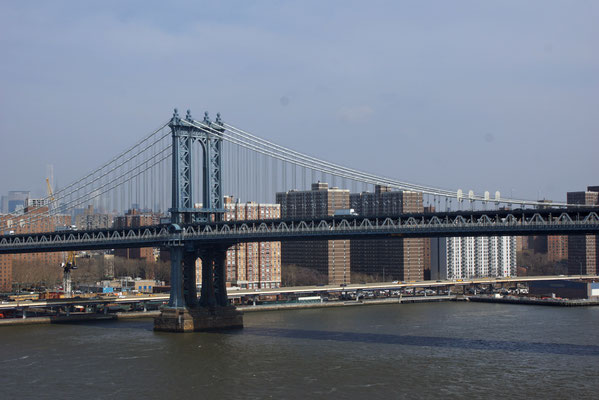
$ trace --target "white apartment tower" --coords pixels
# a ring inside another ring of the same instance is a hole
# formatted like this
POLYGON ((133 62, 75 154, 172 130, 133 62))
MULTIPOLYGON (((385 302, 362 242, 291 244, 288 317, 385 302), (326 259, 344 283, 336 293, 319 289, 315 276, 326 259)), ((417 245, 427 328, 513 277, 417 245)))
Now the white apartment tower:
POLYGON ((516 239, 512 236, 495 236, 491 237, 456 237, 431 239, 431 279, 464 279, 486 277, 505 277, 516 276, 516 239))

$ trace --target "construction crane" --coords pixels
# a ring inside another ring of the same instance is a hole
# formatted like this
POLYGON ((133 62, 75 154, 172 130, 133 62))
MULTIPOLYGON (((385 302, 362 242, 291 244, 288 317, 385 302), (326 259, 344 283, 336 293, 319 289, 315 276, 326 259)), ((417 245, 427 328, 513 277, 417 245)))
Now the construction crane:
MULTIPOLYGON (((47 189, 48 201, 48 211, 51 212, 53 207, 55 203, 55 200, 49 178, 46 178, 47 189)), ((54 216, 50 219, 56 224, 56 220, 54 216)))
MULTIPOLYGON (((71 270, 77 269, 76 260, 76 255, 74 251, 69 251, 66 258, 65 262, 61 263, 61 267, 63 270, 63 288, 66 298, 72 297, 72 283, 71 270)), ((46 178, 47 189, 49 202, 49 209, 55 201, 53 194, 52 188, 50 183, 49 178, 46 178)))
POLYGON ((72 287, 71 270, 77 269, 76 262, 76 256, 74 251, 69 251, 65 262, 61 263, 61 266, 63 270, 63 290, 66 298, 72 297, 72 287))
POLYGON ((47 188, 48 197, 51 203, 54 203, 55 200, 53 195, 53 191, 50 183, 49 178, 46 178, 47 188))

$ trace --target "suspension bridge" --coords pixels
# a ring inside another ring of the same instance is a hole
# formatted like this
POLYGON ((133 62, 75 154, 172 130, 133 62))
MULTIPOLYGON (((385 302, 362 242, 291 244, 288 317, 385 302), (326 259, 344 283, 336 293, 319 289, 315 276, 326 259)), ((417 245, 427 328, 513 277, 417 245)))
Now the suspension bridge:
POLYGON ((0 222, 0 254, 30 253, 81 250, 150 247, 168 249, 171 259, 171 289, 169 305, 155 323, 156 330, 183 331, 242 326, 242 316, 229 303, 225 286, 225 261, 227 249, 238 242, 355 239, 379 239, 421 237, 574 234, 599 234, 599 218, 596 207, 505 198, 498 191, 492 196, 487 192, 480 194, 414 184, 353 169, 310 156, 276 144, 224 122, 219 114, 213 122, 206 113, 201 121, 194 119, 189 110, 183 118, 175 111, 172 118, 137 143, 91 172, 42 200, 43 207, 29 207, 25 213, 5 216, 0 222), (364 192, 378 185, 398 190, 422 193, 438 211, 423 213, 390 213, 379 215, 312 215, 308 217, 232 221, 225 218, 225 193, 242 201, 272 202, 275 193, 307 189, 317 180, 357 192, 364 192), (160 222, 149 226, 87 230, 57 230, 53 219, 90 204, 96 208, 121 213, 130 208, 145 209, 165 216, 160 222), (196 289, 195 260, 202 259, 202 284, 199 299, 196 289))

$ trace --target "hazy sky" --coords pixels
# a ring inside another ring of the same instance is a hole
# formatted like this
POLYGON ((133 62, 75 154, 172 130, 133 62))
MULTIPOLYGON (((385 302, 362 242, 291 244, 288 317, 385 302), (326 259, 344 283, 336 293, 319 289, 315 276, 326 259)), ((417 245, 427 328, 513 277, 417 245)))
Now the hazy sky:
POLYGON ((191 108, 194 116, 220 111, 227 122, 281 144, 338 163, 407 181, 452 189, 501 191, 503 195, 531 199, 541 196, 565 201, 565 193, 599 183, 599 1, 350 1, 284 1, 185 2, 167 1, 1 1, 0 6, 0 127, 0 193, 24 189, 44 194, 47 164, 54 164, 56 183, 63 186, 109 159, 170 118, 173 107, 191 108))

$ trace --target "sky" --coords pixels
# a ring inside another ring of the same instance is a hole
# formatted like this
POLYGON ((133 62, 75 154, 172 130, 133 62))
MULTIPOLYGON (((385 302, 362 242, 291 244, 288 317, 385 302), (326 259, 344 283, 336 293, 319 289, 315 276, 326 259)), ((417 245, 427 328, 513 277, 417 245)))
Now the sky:
POLYGON ((191 110, 196 119, 205 111, 220 112, 226 122, 274 142, 326 160, 404 181, 455 190, 500 191, 504 197, 565 200, 565 193, 599 184, 599 1, 441 1, 239 1, 217 2, 189 1, 57 1, 0 1, 0 195, 10 190, 28 190, 43 196, 48 163, 53 165, 55 181, 61 187, 91 171, 169 120, 174 107, 191 110))

